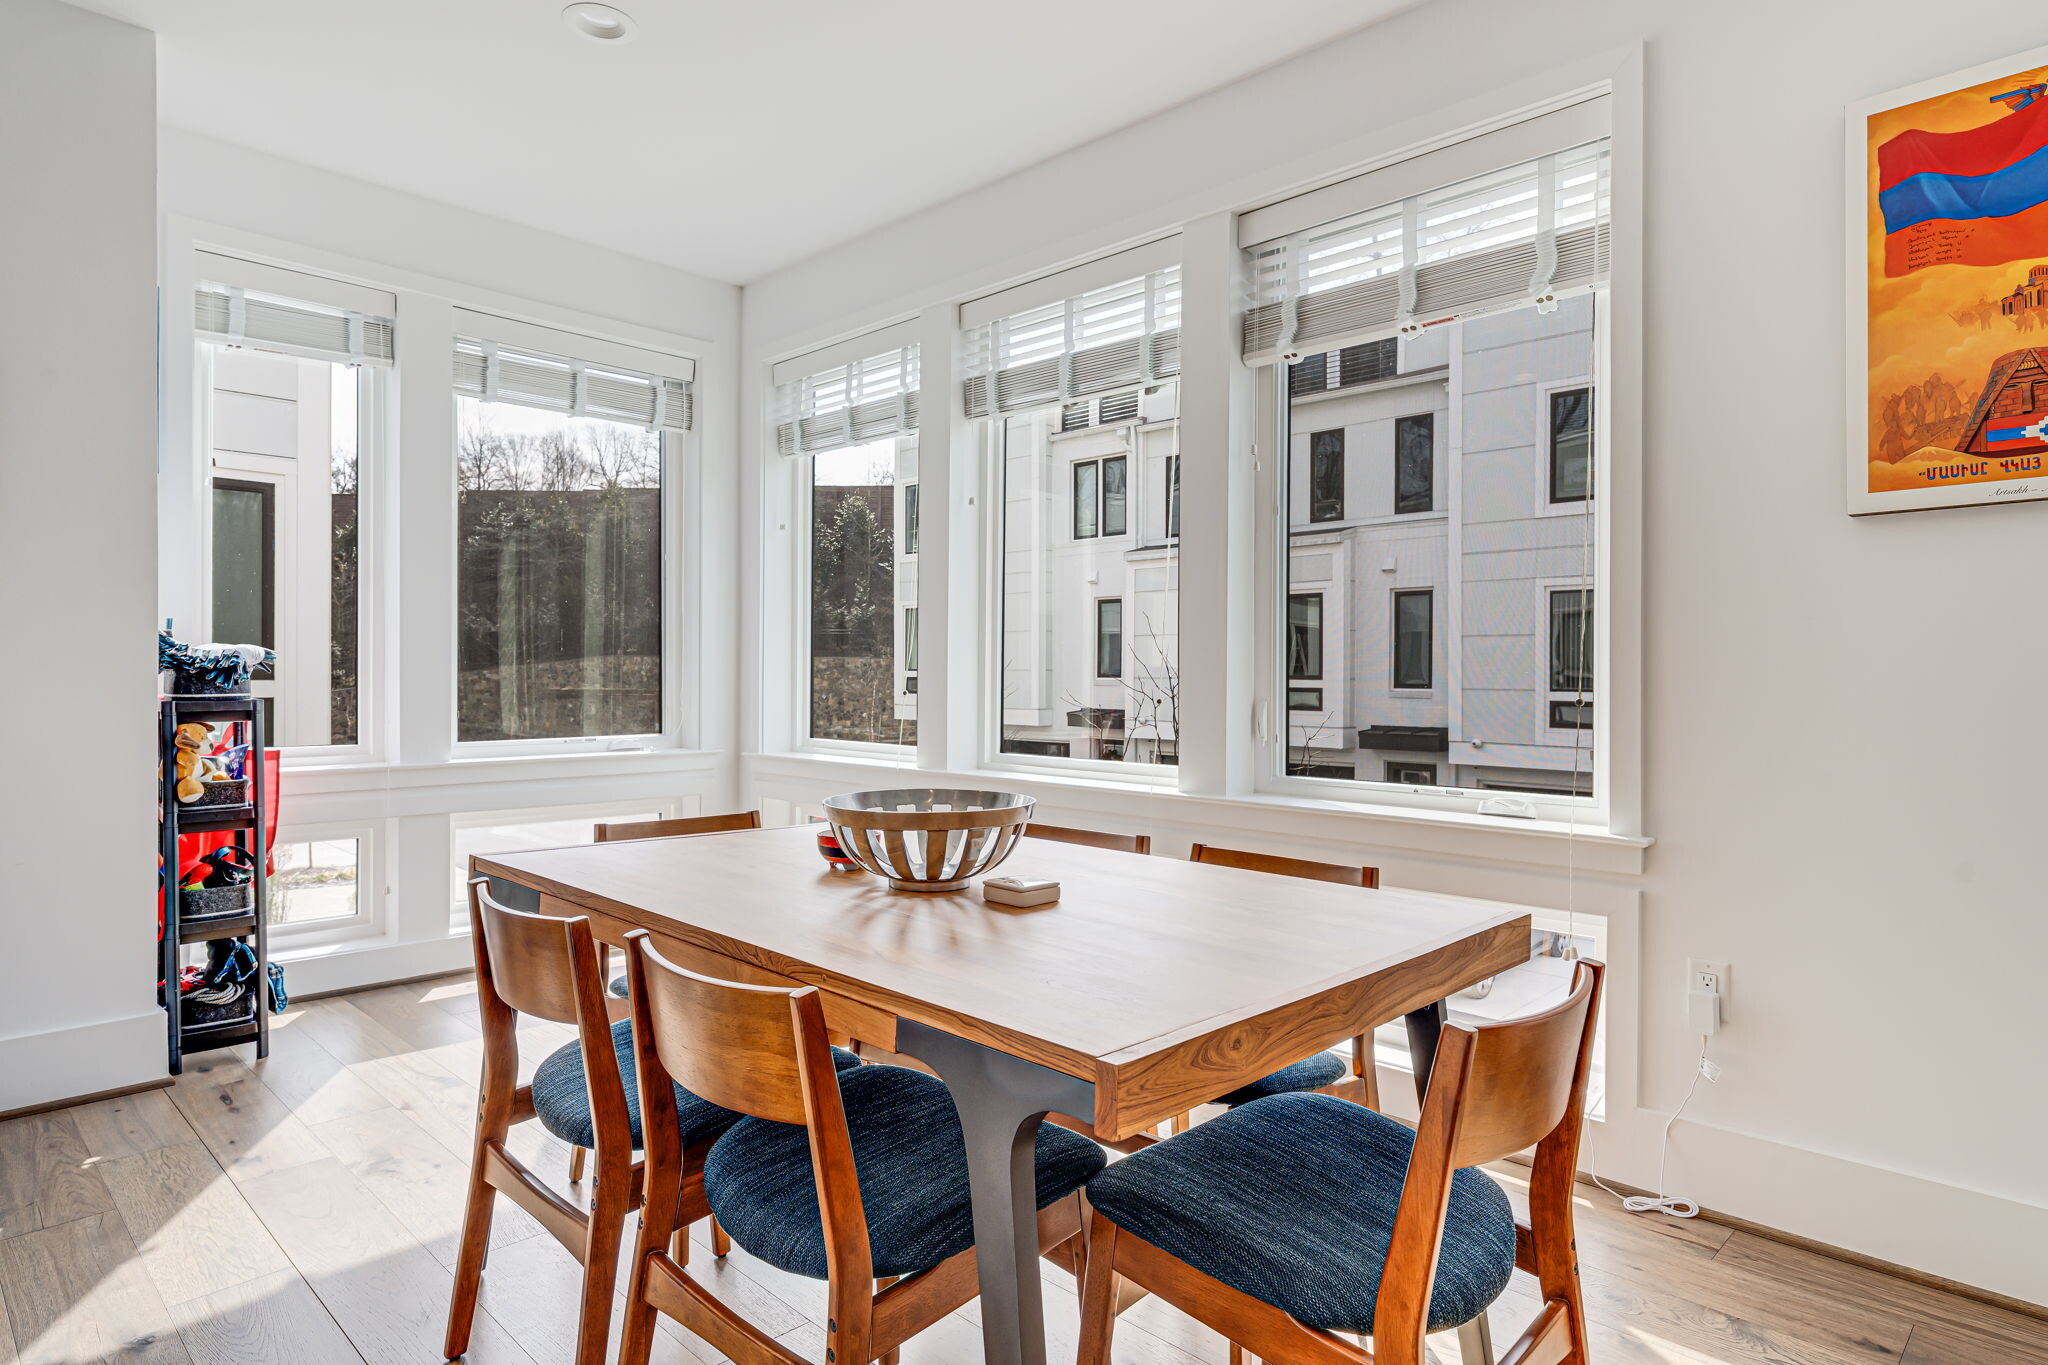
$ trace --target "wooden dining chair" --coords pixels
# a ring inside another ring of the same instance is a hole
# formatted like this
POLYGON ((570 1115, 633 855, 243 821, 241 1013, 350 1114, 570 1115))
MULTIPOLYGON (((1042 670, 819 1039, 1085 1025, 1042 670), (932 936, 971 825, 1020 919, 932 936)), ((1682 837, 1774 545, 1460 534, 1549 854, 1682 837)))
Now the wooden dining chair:
MULTIPOLYGON (((745 811, 736 813, 644 821, 597 823, 594 828, 594 841, 599 843, 721 833, 762 828, 760 811, 745 811)), ((611 979, 608 990, 614 1002, 610 1007, 614 1020, 626 1017, 626 978, 621 974, 611 979)), ((582 1146, 572 1146, 568 1176, 572 1183, 580 1182, 584 1175, 586 1151, 582 1146)), ((713 1226, 714 1254, 723 1256, 727 1249, 723 1237, 713 1226)), ((609 972, 609 948, 603 950, 609 972)))
POLYGON ((1150 853, 1151 840, 1149 835, 1131 835, 1108 833, 1077 828, 1055 826, 1034 822, 1026 826, 1024 834, 1028 837, 1084 846, 1145 855, 1150 853))
MULTIPOLYGON (((1321 862, 1238 850, 1196 843, 1190 848, 1190 861, 1371 889, 1379 887, 1378 868, 1321 862)), ((1234 1106, 1271 1094, 1321 1090, 1342 1080, 1345 1073, 1343 1061, 1324 1051, 1257 1080, 1214 1102, 1234 1106)), ((1349 1071, 1357 1087, 1360 1102, 1376 1110, 1381 1102, 1370 1032, 1354 1037, 1349 1071)), ((1192 1124, 1191 1112, 1176 1119, 1175 1130, 1184 1131, 1192 1124)))
MULTIPOLYGON (((943 1081, 921 1072, 877 1064, 834 1075, 819 991, 743 985, 697 975, 664 960, 643 930, 627 935, 637 1073, 648 1130, 646 1207, 631 1264, 619 1365, 647 1365, 657 1311, 668 1314, 723 1355, 747 1365, 802 1365, 803 1357, 717 1298, 669 1254, 679 1216, 707 1203, 738 1244, 776 1268, 828 1283, 825 1361, 835 1365, 890 1361, 903 1341, 976 1297, 977 1281, 964 1145, 955 1108, 943 1081), (673 1137, 666 1110, 676 1086, 748 1116, 719 1139, 698 1175, 673 1137)), ((1042 1252, 1077 1270, 1081 1186, 1105 1165, 1101 1148, 1066 1129, 1041 1124, 1037 1138, 1038 1244, 1042 1252)))
MULTIPOLYGON (((1124 1159, 1088 1185, 1091 1215, 1078 1365, 1108 1365, 1121 1278, 1156 1294, 1230 1338, 1233 1353, 1305 1365, 1423 1365, 1427 1334, 1478 1325, 1517 1267, 1536 1276, 1542 1308, 1502 1359, 1520 1364, 1587 1365, 1587 1341, 1573 1229, 1573 1184, 1604 968, 1581 959, 1568 998, 1553 1009, 1517 1020, 1444 1028, 1416 1131, 1372 1110, 1320 1094, 1267 1097, 1124 1159), (1504 1192, 1479 1167, 1534 1146, 1527 1225, 1517 1222, 1504 1192), (1371 1336, 1370 1350, 1340 1336, 1340 1332, 1371 1336)), ((1476 1348, 1463 1358, 1487 1354, 1483 1328, 1460 1337, 1476 1348)))
POLYGON ((587 917, 568 919, 525 913, 501 905, 490 896, 484 877, 468 883, 484 1057, 468 1193, 445 1344, 449 1359, 463 1355, 469 1345, 497 1194, 505 1194, 551 1232, 585 1268, 575 1359, 578 1365, 603 1365, 624 1221, 641 1200, 632 1117, 612 1044, 613 1025, 604 994, 601 951, 587 917), (539 1117, 543 1106, 571 1115, 582 1145, 595 1148, 598 1183, 587 1212, 551 1189, 505 1145, 511 1125, 539 1117), (540 1063, 531 1086, 518 1085, 517 1014, 575 1025, 579 1040, 540 1063), (555 1061, 566 1053, 574 1054, 575 1084, 555 1074, 567 1070, 555 1061))
POLYGON ((595 842, 606 842, 731 832, 761 828, 761 815, 757 810, 734 813, 658 820, 599 823, 595 825, 595 842))

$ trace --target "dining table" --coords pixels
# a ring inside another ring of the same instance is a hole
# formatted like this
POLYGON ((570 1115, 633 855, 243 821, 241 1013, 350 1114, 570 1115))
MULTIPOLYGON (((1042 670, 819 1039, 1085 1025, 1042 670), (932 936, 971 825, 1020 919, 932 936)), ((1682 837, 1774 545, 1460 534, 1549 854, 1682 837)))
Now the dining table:
POLYGON ((604 843, 472 857, 471 866, 506 903, 545 914, 589 917, 598 938, 614 945, 641 928, 671 961, 734 982, 816 987, 829 1029, 865 1046, 917 1059, 945 1081, 959 1114, 967 1160, 987 1365, 1045 1365, 1033 1168, 1038 1125, 1052 1115, 1110 1145, 1140 1140, 1164 1121, 1378 1025, 1405 1019, 1419 1089, 1425 1086, 1449 997, 1529 958, 1532 916, 1523 908, 1392 889, 1363 889, 1223 866, 1024 838, 1000 873, 1059 882, 1057 901, 1019 909, 983 900, 978 887, 938 894, 892 890, 883 878, 833 869, 820 855, 815 825, 604 843))

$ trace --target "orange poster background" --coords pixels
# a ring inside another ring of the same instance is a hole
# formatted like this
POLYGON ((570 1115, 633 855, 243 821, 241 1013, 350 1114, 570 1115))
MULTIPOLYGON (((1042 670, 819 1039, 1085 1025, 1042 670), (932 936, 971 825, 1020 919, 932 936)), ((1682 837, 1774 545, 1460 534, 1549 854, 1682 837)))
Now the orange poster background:
MULTIPOLYGON (((1928 470, 1983 462, 1958 452, 1968 417, 1997 358, 2030 345, 2048 346, 2048 307, 2005 316, 1999 302, 2024 281, 2031 265, 2048 265, 2048 222, 2030 252, 2000 265, 1933 264, 1897 278, 1886 278, 1886 236, 1878 198, 1877 147, 1905 131, 1953 132, 1976 128, 2008 115, 1992 95, 2048 81, 2048 67, 2035 67, 1871 115, 1866 127, 1865 184, 1867 246, 1869 489, 1872 493, 1937 486, 1927 476, 1928 470)), ((1946 479, 1942 483, 2001 482, 2044 475, 2004 472, 1994 460, 1985 472, 1946 479)), ((1998 222, 2007 230, 2024 229, 2023 219, 2042 220, 2031 212, 1998 222)))

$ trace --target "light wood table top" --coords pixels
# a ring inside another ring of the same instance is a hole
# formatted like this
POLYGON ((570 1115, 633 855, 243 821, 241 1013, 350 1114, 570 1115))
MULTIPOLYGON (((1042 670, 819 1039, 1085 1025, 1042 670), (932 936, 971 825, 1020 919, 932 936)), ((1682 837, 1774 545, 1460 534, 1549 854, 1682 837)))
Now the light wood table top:
POLYGON ((571 847, 474 858, 474 870, 539 891, 546 914, 590 913, 599 936, 615 943, 634 927, 651 930, 664 950, 692 969, 757 982, 800 982, 821 988, 832 1028, 892 1049, 897 1018, 915 1020, 1094 1083, 1096 1133, 1117 1141, 1341 1040, 1446 997, 1528 958, 1530 915, 1513 909, 1391 890, 1364 890, 1192 862, 1027 840, 999 871, 1061 881, 1061 901, 1023 910, 984 903, 977 889, 937 895, 892 892, 879 877, 831 873, 816 851, 814 826, 571 847))

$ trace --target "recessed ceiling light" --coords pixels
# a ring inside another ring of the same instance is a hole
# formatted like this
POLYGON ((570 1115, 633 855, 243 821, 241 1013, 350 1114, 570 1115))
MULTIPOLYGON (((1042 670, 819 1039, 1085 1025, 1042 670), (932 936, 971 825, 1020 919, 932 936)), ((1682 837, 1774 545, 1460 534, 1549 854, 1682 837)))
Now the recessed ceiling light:
POLYGON ((614 41, 629 40, 636 34, 636 25, 630 16, 620 9, 607 4, 578 2, 568 5, 562 12, 562 20, 572 31, 596 41, 614 41))

